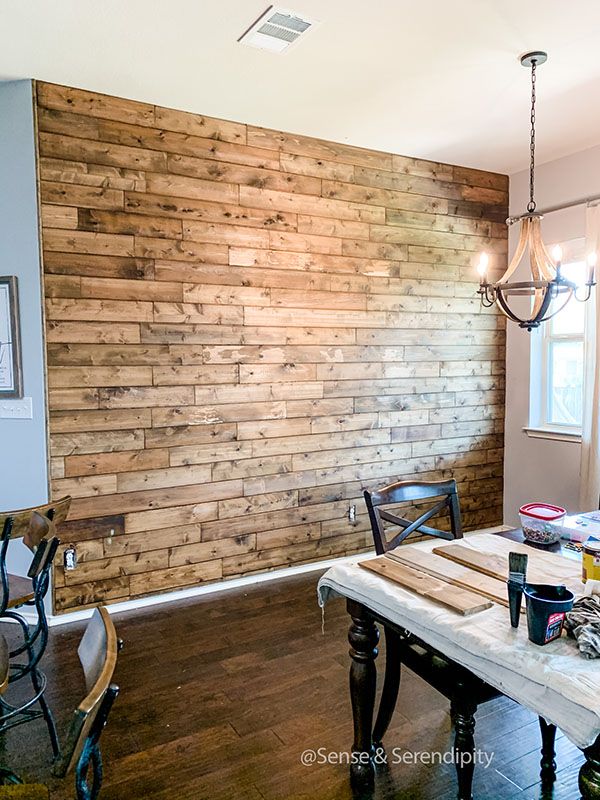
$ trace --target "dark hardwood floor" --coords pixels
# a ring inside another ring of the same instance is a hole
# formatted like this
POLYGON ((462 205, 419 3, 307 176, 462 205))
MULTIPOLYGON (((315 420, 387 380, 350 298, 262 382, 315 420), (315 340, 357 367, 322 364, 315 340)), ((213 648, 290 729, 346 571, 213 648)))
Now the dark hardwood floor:
MULTIPOLYGON (((301 755, 307 748, 329 754, 348 751, 351 741, 351 714, 348 689, 347 620, 344 603, 338 599, 326 607, 324 636, 315 591, 318 572, 217 595, 119 615, 115 619, 119 635, 126 641, 116 675, 122 691, 103 737, 105 780, 101 800, 309 800, 351 800, 347 766, 330 763, 302 766, 301 755)), ((482 707, 478 713, 477 746, 493 757, 490 767, 476 768, 475 797, 490 800, 570 800, 578 798, 577 773, 583 756, 562 734, 557 741, 558 776, 553 794, 543 794, 538 784, 539 732, 536 716, 503 697, 482 707)), ((447 702, 417 677, 405 670, 397 712, 385 741, 390 761, 397 761, 400 750, 448 752, 452 742, 447 702)), ((48 697, 64 735, 70 713, 84 692, 76 649, 84 624, 53 628, 44 666, 51 686, 48 697)), ((456 797, 453 765, 392 763, 379 768, 374 799, 439 800, 456 797)), ((49 781, 50 748, 43 723, 37 721, 10 732, 0 752, 0 760, 30 780, 49 781)), ((72 800, 73 783, 51 783, 53 800, 72 800)))

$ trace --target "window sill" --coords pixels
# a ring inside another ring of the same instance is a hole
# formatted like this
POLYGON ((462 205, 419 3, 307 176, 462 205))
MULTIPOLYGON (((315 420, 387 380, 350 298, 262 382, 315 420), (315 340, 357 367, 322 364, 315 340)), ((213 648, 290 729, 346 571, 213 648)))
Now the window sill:
POLYGON ((566 442, 579 443, 582 441, 581 433, 577 432, 548 428, 524 427, 523 430, 529 437, 534 438, 547 439, 566 442))

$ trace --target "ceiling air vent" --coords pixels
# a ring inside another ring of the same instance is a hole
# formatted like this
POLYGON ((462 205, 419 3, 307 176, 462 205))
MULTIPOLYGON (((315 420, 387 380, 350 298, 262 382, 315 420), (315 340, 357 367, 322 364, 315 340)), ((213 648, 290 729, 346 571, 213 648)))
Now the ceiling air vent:
POLYGON ((239 37, 238 42, 256 48, 278 53, 284 52, 293 45, 312 28, 317 24, 317 20, 310 20, 302 18, 295 13, 287 10, 271 6, 239 37))

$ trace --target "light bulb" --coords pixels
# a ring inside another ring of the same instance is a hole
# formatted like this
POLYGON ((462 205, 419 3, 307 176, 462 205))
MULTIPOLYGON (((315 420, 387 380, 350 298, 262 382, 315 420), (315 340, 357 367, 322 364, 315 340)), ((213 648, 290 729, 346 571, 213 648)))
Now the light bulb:
POLYGON ((555 264, 559 264, 562 260, 562 249, 559 245, 555 245, 552 250, 552 257, 555 263, 555 264))
POLYGON ((479 275, 483 280, 487 271, 489 261, 489 257, 487 253, 482 252, 480 258, 479 263, 477 267, 477 271, 479 275))
POLYGON ((588 271, 587 282, 590 287, 594 285, 595 281, 595 271, 597 260, 597 251, 591 251, 587 257, 588 271))

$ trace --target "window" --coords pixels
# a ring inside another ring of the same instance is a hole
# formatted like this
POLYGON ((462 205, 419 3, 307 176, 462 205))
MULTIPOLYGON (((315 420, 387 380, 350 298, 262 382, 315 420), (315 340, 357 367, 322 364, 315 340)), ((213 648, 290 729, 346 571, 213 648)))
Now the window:
MULTIPOLYGON (((567 305, 532 334, 531 355, 530 430, 534 429, 572 436, 580 435, 582 422, 584 361, 585 305, 571 298, 567 305)), ((563 253, 562 274, 577 284, 583 284, 586 278, 585 243, 583 238, 561 243, 563 253)), ((564 300, 559 296, 553 303, 553 308, 558 309, 564 300)))

